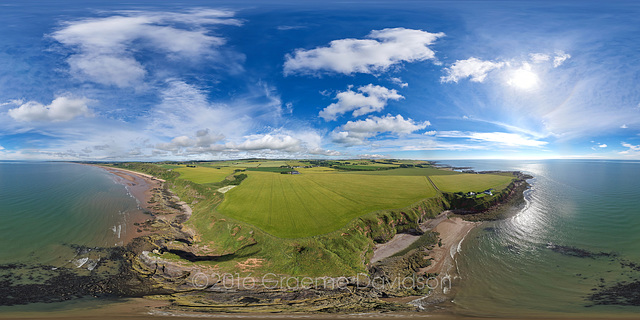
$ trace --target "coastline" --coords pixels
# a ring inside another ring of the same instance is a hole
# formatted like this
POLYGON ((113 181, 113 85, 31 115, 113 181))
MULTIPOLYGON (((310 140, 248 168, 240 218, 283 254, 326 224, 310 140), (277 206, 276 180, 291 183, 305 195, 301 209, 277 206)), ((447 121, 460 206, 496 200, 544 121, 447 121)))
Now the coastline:
POLYGON ((427 267, 419 269, 419 272, 426 273, 450 274, 455 273, 455 257, 460 252, 459 249, 466 236, 469 232, 480 224, 480 222, 472 222, 464 220, 458 216, 443 220, 432 230, 439 233, 439 238, 442 245, 439 245, 430 250, 428 258, 433 259, 432 264, 427 267))
MULTIPOLYGON (((172 238, 184 238, 190 244, 195 234, 184 228, 183 223, 191 216, 190 207, 164 188, 165 181, 149 175, 119 168, 97 166, 117 176, 139 202, 141 207, 150 211, 151 215, 147 216, 146 225, 160 225, 164 227, 147 229, 132 236, 130 240, 138 238, 133 245, 133 256, 128 257, 133 272, 148 277, 152 287, 163 287, 168 293, 175 292, 180 296, 179 303, 164 307, 163 312, 190 312, 209 309, 203 305, 194 304, 193 299, 199 298, 196 294, 192 295, 188 292, 194 290, 187 284, 172 283, 177 275, 186 273, 192 277, 200 271, 187 266, 156 258, 150 259, 149 254, 156 252, 154 248, 165 250, 173 250, 172 238), (166 209, 168 203, 177 204, 181 207, 171 206, 173 213, 183 214, 183 218, 178 219, 176 215, 167 216, 162 213, 153 212, 158 210, 152 203, 157 196, 164 196, 161 201, 166 209)), ((443 211, 435 217, 423 222, 419 228, 424 232, 438 232, 441 245, 433 245, 428 252, 424 246, 419 251, 419 260, 431 260, 430 265, 423 264, 413 271, 417 274, 434 274, 450 276, 452 280, 457 278, 455 258, 461 244, 467 234, 480 223, 466 221, 459 217, 450 217, 451 211, 443 211)), ((398 298, 383 298, 387 293, 373 291, 380 303, 377 308, 407 311, 411 309, 416 311, 428 309, 434 311, 430 306, 435 306, 441 310, 438 314, 449 309, 445 306, 455 294, 454 290, 446 290, 440 293, 433 290, 427 295, 422 294, 418 295, 392 291, 388 293, 398 298)), ((377 247, 391 248, 386 254, 376 257, 377 261, 384 261, 412 244, 421 236, 398 234, 400 240, 394 239, 377 247)), ((251 304, 242 307, 218 303, 212 310, 219 312, 239 312, 254 315, 261 309, 251 304)), ((271 297, 273 293, 254 291, 248 291, 243 294, 271 297)), ((309 311, 304 307, 300 310, 305 314, 314 309, 310 299, 309 311)), ((401 261, 414 254, 409 254, 396 261, 401 261)), ((228 292, 232 297, 242 293, 228 292)), ((155 299, 166 300, 158 295, 155 299)), ((218 294, 225 294, 224 290, 218 294)), ((362 292, 358 294, 370 295, 362 292)))
POLYGON ((163 228, 158 228, 155 220, 162 220, 166 224, 178 219, 177 215, 182 215, 181 222, 188 220, 192 213, 191 207, 176 196, 167 192, 164 188, 165 180, 157 178, 151 175, 121 168, 116 168, 91 164, 87 164, 102 169, 114 175, 117 183, 124 185, 127 190, 136 200, 141 211, 131 216, 126 221, 125 234, 122 238, 124 245, 130 244, 134 239, 162 232, 163 228), (169 199, 181 208, 179 209, 171 208, 165 204, 169 199))
MULTIPOLYGON (((99 308, 84 311, 76 310, 62 310, 58 313, 47 314, 37 313, 30 314, 26 313, 2 314, 0 318, 51 318, 104 319, 111 318, 111 315, 124 317, 132 319, 143 319, 148 318, 161 319, 195 317, 202 314, 198 312, 192 312, 175 309, 175 305, 169 308, 164 308, 169 304, 164 300, 158 300, 134 298, 129 302, 122 303, 122 307, 116 305, 117 310, 112 310, 111 307, 99 308), (135 309, 129 309, 132 305, 135 309)), ((466 222, 458 220, 471 216, 457 215, 441 221, 430 230, 439 232, 443 247, 434 246, 428 257, 434 257, 433 265, 420 270, 424 272, 438 272, 438 270, 448 270, 445 262, 439 263, 434 254, 438 252, 446 258, 453 248, 456 254, 457 244, 469 239, 465 238, 469 231, 465 233, 462 225, 466 222)), ((410 318, 415 319, 427 318, 432 319, 470 319, 475 317, 457 314, 455 309, 450 308, 449 300, 442 301, 442 303, 428 304, 425 298, 426 312, 401 311, 390 313, 372 313, 350 314, 340 313, 339 317, 357 319, 363 317, 378 319, 384 319, 386 315, 398 319, 410 318)), ((331 319, 337 314, 325 313, 267 313, 255 313, 248 310, 242 313, 234 314, 224 313, 208 314, 204 316, 217 317, 251 319, 267 318, 276 319, 280 318, 331 319)), ((550 313, 552 318, 578 319, 583 315, 563 315, 550 313)), ((407 303, 411 297, 397 298, 396 302, 407 303)), ((112 169, 116 171, 130 171, 117 168, 110 168, 100 167, 104 169, 112 169)), ((481 223, 473 223, 469 230, 472 230, 481 223)), ((605 319, 600 315, 595 315, 592 319, 605 319)), ((501 204, 510 207, 510 202, 501 204)), ((518 317, 527 318, 524 314, 518 317)), ((617 315, 616 319, 625 316, 617 315)), ((157 233, 163 234, 163 230, 157 233)), ((126 177, 117 176, 122 179, 126 177)), ((476 248, 469 248, 476 251, 476 248)), ((434 294, 431 298, 436 298, 434 294)))
POLYGON ((136 200, 138 204, 138 208, 142 211, 131 215, 125 222, 125 231, 124 235, 121 239, 124 245, 131 243, 132 240, 138 237, 154 233, 143 226, 156 218, 151 214, 152 210, 150 203, 154 196, 154 191, 163 188, 164 180, 153 177, 149 175, 124 169, 114 168, 96 165, 91 165, 102 169, 114 175, 117 183, 124 185, 128 191, 136 200))

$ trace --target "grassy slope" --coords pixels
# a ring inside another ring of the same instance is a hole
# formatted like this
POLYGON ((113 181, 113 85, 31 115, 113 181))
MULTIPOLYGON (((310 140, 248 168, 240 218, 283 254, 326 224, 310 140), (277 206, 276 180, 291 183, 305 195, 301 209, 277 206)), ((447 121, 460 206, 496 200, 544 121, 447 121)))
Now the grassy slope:
POLYGON ((390 176, 327 174, 314 174, 286 175, 262 172, 250 172, 248 178, 239 186, 228 192, 217 210, 225 215, 251 224, 275 236, 285 238, 296 238, 313 236, 337 230, 353 219, 366 213, 379 210, 405 207, 423 199, 435 196, 435 191, 426 178, 418 176, 390 176))
POLYGON ((461 174, 457 175, 446 175, 430 176, 431 179, 442 192, 480 192, 492 188, 496 190, 501 190, 508 186, 513 179, 513 176, 482 174, 461 174))
POLYGON ((218 182, 224 180, 228 176, 233 173, 236 168, 228 167, 222 167, 219 169, 211 167, 203 167, 199 166, 195 168, 181 166, 181 167, 173 169, 176 172, 180 173, 180 179, 188 180, 200 184, 204 184, 218 182))

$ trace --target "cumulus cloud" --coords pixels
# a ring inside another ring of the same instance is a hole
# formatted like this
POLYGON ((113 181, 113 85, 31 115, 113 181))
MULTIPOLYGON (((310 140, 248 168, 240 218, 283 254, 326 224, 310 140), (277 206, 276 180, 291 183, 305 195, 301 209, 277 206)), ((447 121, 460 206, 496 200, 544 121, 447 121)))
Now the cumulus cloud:
POLYGON ((547 145, 548 142, 514 133, 496 132, 472 132, 450 131, 442 131, 437 134, 438 137, 445 138, 467 138, 474 141, 478 141, 495 143, 506 146, 519 147, 541 147, 547 145))
POLYGON ((300 150, 301 141, 289 135, 278 135, 266 134, 264 135, 251 135, 243 142, 237 145, 230 144, 227 146, 233 149, 254 151, 267 149, 272 150, 283 150, 291 152, 298 151, 300 150))
POLYGON ((405 135, 425 128, 430 125, 429 121, 417 122, 409 118, 405 119, 400 115, 395 116, 389 115, 382 117, 371 117, 365 120, 349 121, 332 133, 333 142, 349 145, 362 145, 368 138, 376 136, 382 133, 390 133, 398 135, 405 135))
POLYGON ((619 127, 622 129, 626 129, 629 127, 625 124, 624 124, 619 127))
POLYGON ((203 129, 197 131, 194 137, 184 136, 179 136, 174 138, 168 143, 159 143, 154 147, 160 150, 169 151, 176 153, 186 152, 191 154, 205 152, 216 151, 220 149, 220 147, 213 145, 217 142, 224 140, 225 136, 222 134, 211 134, 210 129, 203 129))
POLYGON ((439 38, 444 36, 444 33, 431 33, 419 30, 400 28, 390 28, 379 30, 373 30, 363 39, 343 39, 331 41, 327 47, 320 47, 308 50, 297 49, 294 53, 285 55, 284 75, 298 74, 317 74, 323 72, 348 74, 359 73, 379 73, 387 70, 392 66, 404 62, 421 61, 435 59, 435 52, 428 47, 439 38))
POLYGON ((323 137, 313 130, 293 131, 280 128, 264 134, 253 134, 241 137, 230 139, 221 134, 212 134, 209 129, 198 130, 195 135, 187 135, 175 137, 168 142, 154 145, 154 152, 159 155, 166 156, 170 154, 190 157, 206 155, 223 155, 227 157, 268 156, 276 155, 285 157, 293 154, 306 156, 313 155, 338 156, 343 154, 337 151, 322 148, 323 137))
POLYGON ((474 57, 464 60, 458 60, 449 67, 444 69, 446 76, 441 77, 441 82, 445 83, 449 82, 453 82, 457 83, 460 79, 470 78, 470 81, 475 82, 483 82, 486 78, 489 72, 493 70, 502 68, 506 63, 502 62, 484 61, 474 57))
POLYGON ((370 85, 358 87, 357 92, 351 90, 351 86, 347 91, 339 92, 336 96, 337 102, 331 104, 318 113, 325 121, 336 120, 338 115, 353 111, 353 116, 355 117, 374 112, 378 112, 383 110, 389 100, 397 100, 405 98, 398 94, 396 90, 383 87, 378 85, 368 84, 370 85))
POLYGON ((340 152, 335 150, 328 150, 321 148, 316 148, 314 149, 309 149, 307 152, 312 155, 316 155, 333 156, 340 156, 344 154, 340 152))
POLYGON ((607 146, 607 144, 601 144, 597 146, 600 148, 606 148, 607 146))
POLYGON ((234 13, 227 11, 207 9, 181 13, 128 11, 112 17, 86 19, 67 23, 63 28, 53 33, 52 37, 64 45, 73 48, 74 52, 67 60, 73 75, 98 83, 120 87, 129 87, 140 83, 148 72, 140 61, 135 58, 134 54, 142 49, 147 49, 163 53, 169 58, 186 58, 191 59, 206 55, 214 54, 214 48, 224 44, 225 39, 209 34, 204 25, 218 24, 239 25, 239 21, 231 18, 234 13))
POLYGON ((464 60, 458 60, 448 67, 444 69, 445 75, 440 78, 442 83, 448 83, 452 82, 457 83, 459 80, 468 78, 473 82, 484 82, 492 71, 515 65, 530 66, 529 62, 536 64, 542 65, 546 64, 550 67, 552 63, 554 68, 558 67, 572 56, 562 51, 556 51, 554 56, 544 53, 529 53, 529 60, 519 60, 515 59, 502 61, 493 61, 481 60, 474 57, 464 60))
POLYGON ((68 121, 80 116, 90 116, 90 111, 87 105, 91 100, 84 98, 57 97, 48 105, 44 105, 38 102, 30 101, 23 104, 16 108, 8 110, 8 115, 14 119, 19 121, 26 122, 36 121, 41 122, 55 122, 68 121))
POLYGON ((556 54, 553 60, 554 69, 556 67, 558 67, 564 63, 567 59, 571 58, 571 55, 566 53, 562 51, 556 51, 556 54))

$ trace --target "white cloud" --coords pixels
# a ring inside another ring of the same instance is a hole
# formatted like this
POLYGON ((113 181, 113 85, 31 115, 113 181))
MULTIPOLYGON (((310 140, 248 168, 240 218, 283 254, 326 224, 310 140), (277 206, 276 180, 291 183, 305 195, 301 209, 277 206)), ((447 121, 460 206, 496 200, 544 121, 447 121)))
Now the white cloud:
POLYGON ((457 61, 449 67, 443 70, 448 74, 445 76, 441 77, 441 82, 445 83, 448 82, 457 82, 461 79, 469 78, 473 82, 483 82, 486 78, 489 72, 493 70, 502 68, 506 63, 502 62, 484 61, 473 57, 466 60, 459 60, 457 61))
POLYGON ((5 148, 4 147, 0 145, 0 150, 4 150, 5 148))
POLYGON ((287 75, 299 73, 304 74, 316 74, 322 72, 340 73, 349 75, 355 73, 379 73, 387 70, 392 66, 404 62, 422 61, 431 59, 435 59, 435 53, 428 46, 434 43, 438 38, 443 37, 445 33, 431 33, 419 30, 400 28, 389 28, 381 30, 373 30, 365 37, 368 39, 343 39, 331 41, 327 47, 320 47, 310 50, 298 49, 292 54, 285 55, 284 74, 287 75))
POLYGON ((495 132, 472 132, 450 131, 442 131, 437 134, 438 137, 447 138, 466 138, 477 141, 490 142, 506 146, 533 147, 541 147, 548 144, 548 142, 527 137, 515 133, 495 132))
MULTIPOLYGON (((256 111, 241 105, 232 107, 222 104, 214 104, 207 101, 206 93, 194 86, 181 81, 169 81, 162 93, 162 102, 151 110, 148 116, 148 130, 161 137, 174 137, 192 134, 194 129, 209 128, 217 132, 227 135, 234 133, 242 137, 254 124, 252 117, 256 111)), ((259 108, 265 106, 255 106, 259 108)))
POLYGON ((336 120, 338 115, 353 111, 353 116, 355 117, 374 112, 382 111, 386 105, 388 100, 397 100, 405 98, 398 94, 396 90, 383 87, 378 85, 368 84, 370 85, 358 87, 357 92, 351 90, 351 86, 347 91, 339 92, 336 96, 337 102, 331 104, 319 112, 319 116, 327 121, 336 120))
POLYGON ((400 115, 395 116, 387 115, 383 117, 373 117, 363 120, 353 121, 349 121, 332 133, 333 142, 349 145, 358 145, 363 144, 367 138, 373 137, 379 134, 387 132, 398 135, 406 135, 418 130, 423 129, 430 125, 429 121, 418 123, 409 118, 405 119, 400 115))
POLYGON ((558 67, 564 63, 567 59, 571 58, 571 55, 566 53, 562 51, 556 51, 556 54, 554 58, 553 63, 554 68, 557 67, 558 67))
POLYGON ((67 60, 71 68, 71 73, 77 75, 82 75, 82 78, 87 78, 95 82, 108 85, 114 85, 122 88, 132 86, 141 83, 147 73, 144 67, 137 61, 131 57, 121 56, 113 56, 93 53, 91 54, 77 54, 72 56, 67 60))
POLYGON ((629 127, 625 124, 624 124, 619 127, 622 129, 626 129, 629 127))
POLYGON ((548 142, 529 138, 525 137, 521 135, 512 133, 496 132, 485 133, 473 132, 470 137, 472 139, 497 143, 509 146, 520 146, 537 147, 541 147, 548 144, 548 142))
POLYGON ((538 53, 530 53, 529 56, 532 62, 535 63, 540 63, 545 62, 550 60, 551 58, 548 54, 538 53))
POLYGON ((395 77, 393 77, 389 79, 391 82, 397 85, 401 88, 409 87, 408 86, 409 84, 405 82, 403 82, 401 78, 395 77))
POLYGON ((198 130, 193 138, 186 136, 181 136, 173 138, 170 143, 160 143, 155 146, 155 148, 165 151, 170 151, 176 153, 181 153, 185 152, 190 154, 214 151, 220 149, 214 144, 225 139, 224 134, 211 134, 209 129, 201 129, 203 130, 198 130))
POLYGON ((84 98, 57 97, 48 106, 34 101, 30 101, 21 105, 17 108, 8 110, 8 115, 14 119, 19 121, 26 122, 36 121, 43 122, 53 122, 68 121, 80 116, 90 116, 90 111, 87 104, 91 100, 84 98))
POLYGON ((431 136, 435 136, 437 133, 438 132, 433 130, 431 131, 427 131, 423 133, 424 135, 431 136))
POLYGON ((266 134, 264 135, 251 135, 243 142, 237 145, 229 144, 227 146, 233 149, 254 151, 255 150, 262 150, 266 149, 275 150, 283 150, 291 152, 300 150, 301 145, 301 141, 289 135, 276 135, 266 134))
POLYGON ((357 157, 360 159, 385 159, 390 157, 384 155, 378 154, 359 154, 357 157))
POLYGON ((607 146, 607 144, 601 144, 597 146, 600 148, 606 148, 607 146))
POLYGON ((621 145, 626 148, 628 148, 628 149, 620 152, 618 153, 625 155, 635 155, 640 154, 640 145, 634 145, 624 142, 622 142, 621 145))
POLYGON ((335 150, 327 150, 320 148, 316 148, 318 149, 309 149, 308 152, 309 154, 314 155, 334 156, 340 156, 344 154, 340 152, 335 150))
POLYGON ((114 85, 120 87, 126 87, 138 85, 149 71, 136 59, 133 54, 143 49, 147 49, 161 52, 167 57, 172 59, 179 58, 192 59, 206 55, 215 55, 214 48, 224 44, 225 39, 210 35, 203 25, 219 24, 240 25, 239 21, 231 18, 234 13, 226 11, 206 9, 182 13, 128 11, 112 17, 86 19, 67 23, 63 28, 53 33, 52 37, 59 42, 71 48, 75 51, 68 59, 72 74, 80 78, 107 85, 114 85))

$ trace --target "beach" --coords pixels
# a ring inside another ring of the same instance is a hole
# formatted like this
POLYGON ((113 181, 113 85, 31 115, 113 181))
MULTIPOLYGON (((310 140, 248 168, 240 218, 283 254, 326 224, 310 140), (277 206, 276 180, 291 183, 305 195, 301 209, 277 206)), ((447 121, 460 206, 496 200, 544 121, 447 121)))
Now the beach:
POLYGON ((460 247, 466 236, 469 232, 479 224, 478 222, 470 222, 458 217, 452 217, 441 221, 433 230, 439 233, 439 237, 441 245, 437 245, 429 252, 429 258, 433 259, 431 265, 420 269, 419 272, 424 273, 450 274, 454 272, 456 255, 459 253, 460 247))
MULTIPOLYGON (((124 185, 128 191, 136 200, 141 211, 130 215, 125 223, 124 233, 121 238, 123 244, 127 244, 137 237, 151 234, 155 232, 147 228, 141 227, 146 223, 151 221, 155 218, 153 214, 154 210, 154 198, 158 196, 158 193, 163 187, 164 180, 156 178, 150 175, 129 170, 95 165, 93 165, 114 175, 117 183, 124 185)), ((190 207, 187 212, 190 214, 190 207)))

